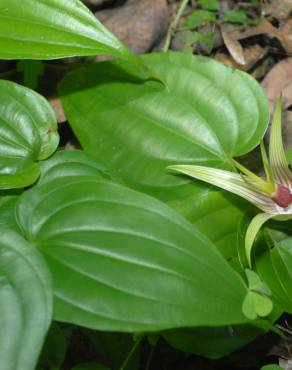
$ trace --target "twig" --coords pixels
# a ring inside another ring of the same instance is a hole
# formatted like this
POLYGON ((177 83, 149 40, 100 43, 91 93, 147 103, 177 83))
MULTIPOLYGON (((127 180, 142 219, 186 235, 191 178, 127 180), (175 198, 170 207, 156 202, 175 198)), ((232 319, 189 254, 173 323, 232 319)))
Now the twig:
POLYGON ((180 19, 183 14, 186 7, 189 1, 190 0, 182 0, 179 8, 175 18, 171 23, 168 30, 165 42, 163 49, 163 52, 167 52, 170 46, 172 37, 178 25, 180 19))

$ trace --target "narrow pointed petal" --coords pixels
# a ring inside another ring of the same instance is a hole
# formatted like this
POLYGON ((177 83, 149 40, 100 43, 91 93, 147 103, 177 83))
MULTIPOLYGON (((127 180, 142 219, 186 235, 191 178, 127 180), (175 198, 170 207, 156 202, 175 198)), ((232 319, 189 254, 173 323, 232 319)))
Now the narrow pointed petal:
POLYGON ((269 156, 272 174, 276 181, 277 182, 284 185, 290 189, 292 181, 292 176, 286 159, 283 145, 281 127, 282 103, 282 96, 278 100, 273 119, 272 124, 270 137, 269 156))
POLYGON ((261 140, 260 145, 261 154, 265 172, 267 180, 271 185, 272 183, 272 190, 275 191, 275 184, 273 175, 265 147, 264 142, 265 141, 261 140))
POLYGON ((248 227, 245 238, 245 250, 248 263, 248 264, 250 268, 252 264, 251 261, 251 253, 253 244, 257 234, 260 229, 265 222, 274 217, 276 216, 274 215, 264 213, 260 213, 254 217, 248 227))
POLYGON ((256 184, 249 178, 239 174, 219 169, 202 166, 190 165, 174 165, 167 168, 183 174, 188 175, 199 180, 201 180, 242 197, 256 206, 265 212, 271 214, 277 213, 277 206, 265 193, 255 189, 256 184))

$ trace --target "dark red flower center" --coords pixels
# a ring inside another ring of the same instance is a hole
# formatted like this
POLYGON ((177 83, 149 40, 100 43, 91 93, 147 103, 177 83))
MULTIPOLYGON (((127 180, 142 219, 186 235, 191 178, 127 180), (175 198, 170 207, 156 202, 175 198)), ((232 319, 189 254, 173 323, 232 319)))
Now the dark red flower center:
POLYGON ((286 187, 280 184, 281 185, 277 185, 276 195, 272 196, 272 200, 278 205, 283 208, 287 208, 292 202, 292 194, 290 190, 286 187))

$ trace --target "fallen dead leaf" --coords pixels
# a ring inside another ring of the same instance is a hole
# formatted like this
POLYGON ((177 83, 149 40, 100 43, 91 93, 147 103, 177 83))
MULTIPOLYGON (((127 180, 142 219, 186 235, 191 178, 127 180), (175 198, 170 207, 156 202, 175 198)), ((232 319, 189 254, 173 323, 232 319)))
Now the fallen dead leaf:
POLYGON ((240 40, 259 35, 263 34, 267 34, 271 37, 277 37, 275 38, 281 37, 281 32, 276 28, 268 21, 265 19, 261 21, 261 22, 258 26, 254 27, 250 27, 244 26, 240 27, 230 24, 228 24, 224 25, 224 29, 226 33, 227 33, 233 38, 237 40, 240 40))
POLYGON ((243 48, 239 42, 224 30, 224 25, 221 26, 221 31, 222 37, 226 46, 226 47, 231 55, 237 64, 244 65, 246 64, 246 62, 243 48))
POLYGON ((254 45, 243 49, 245 64, 246 65, 242 65, 236 62, 234 59, 227 55, 222 53, 218 53, 215 55, 215 59, 218 60, 227 65, 241 70, 246 71, 250 70, 259 60, 265 56, 267 52, 267 48, 263 48, 259 45, 254 45))
POLYGON ((168 8, 166 0, 128 0, 125 5, 112 9, 107 9, 96 13, 97 18, 112 32, 135 52, 138 53, 143 53, 151 50, 157 41, 166 33, 168 25, 168 8))
POLYGON ((292 0, 272 0, 270 4, 267 5, 265 10, 267 14, 279 20, 286 19, 289 17, 292 11, 292 0))
POLYGON ((271 69, 263 80, 262 85, 266 92, 270 105, 271 109, 273 109, 278 98, 282 93, 283 97, 284 110, 285 109, 292 105, 292 58, 288 58, 283 60, 278 63, 271 69))
POLYGON ((288 53, 292 53, 292 19, 289 19, 281 25, 280 29, 281 35, 281 41, 284 47, 288 53))

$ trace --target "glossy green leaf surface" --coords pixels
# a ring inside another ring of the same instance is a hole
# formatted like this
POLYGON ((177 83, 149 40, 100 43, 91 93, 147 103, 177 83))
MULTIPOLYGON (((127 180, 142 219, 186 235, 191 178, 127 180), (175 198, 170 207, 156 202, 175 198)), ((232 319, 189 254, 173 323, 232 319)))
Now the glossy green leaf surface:
POLYGON ((102 179, 107 180, 111 180, 119 182, 118 176, 111 171, 110 173, 103 164, 94 157, 91 156, 80 150, 62 150, 55 153, 52 157, 45 161, 41 161, 41 175, 38 183, 42 183, 56 179, 64 177, 81 176, 96 176, 102 179))
POLYGON ((233 323, 244 323, 248 321, 243 315, 241 308, 247 289, 242 279, 236 274, 211 243, 206 239, 189 223, 176 212, 156 199, 114 183, 93 178, 84 178, 80 177, 55 180, 36 187, 24 193, 19 200, 17 211, 18 221, 27 239, 44 254, 53 276, 55 292, 55 319, 102 330, 127 331, 150 331, 176 327, 226 325, 233 323))
POLYGON ((194 353, 208 358, 217 359, 227 355, 247 344, 264 332, 255 327, 246 325, 235 326, 208 328, 198 328, 178 329, 164 332, 163 336, 169 344, 176 348, 188 353, 194 353))
POLYGON ((81 55, 109 54, 124 58, 130 57, 131 53, 119 40, 104 27, 81 1, 77 0, 21 0, 21 7, 19 0, 0 0, 0 59, 50 59, 81 55))
POLYGON ((205 185, 200 188, 195 188, 192 195, 167 202, 169 205, 174 208, 191 222, 199 230, 210 239, 227 260, 237 258, 239 248, 244 248, 244 231, 248 224, 249 220, 246 216, 247 212, 246 202, 241 200, 237 197, 223 192, 214 190, 207 185, 205 185))
POLYGON ((167 173, 165 169, 168 165, 200 163, 206 165, 227 166, 231 157, 246 153, 258 144, 263 135, 268 123, 268 106, 266 97, 257 82, 245 73, 227 67, 213 60, 179 53, 145 55, 143 62, 165 82, 165 86, 152 81, 142 83, 132 77, 129 68, 125 63, 113 62, 100 63, 86 70, 77 71, 67 76, 60 87, 64 107, 71 126, 85 150, 103 161, 108 167, 117 171, 130 186, 144 191, 165 190, 169 193, 191 182, 187 179, 167 173))
POLYGON ((59 141, 59 137, 57 131, 57 125, 54 113, 48 102, 43 97, 31 90, 9 81, 0 80, 0 189, 21 188, 31 184, 38 178, 40 171, 38 161, 45 159, 53 153, 58 145, 59 141))
POLYGON ((0 324, 1 328, 0 339, 0 370, 34 370, 45 336, 50 324, 52 313, 52 299, 51 280, 50 275, 42 257, 37 250, 30 245, 19 235, 11 231, 6 230, 2 230, 0 238, 0 324))
POLYGON ((259 274, 272 291, 274 297, 280 304, 283 309, 287 312, 292 313, 292 238, 287 238, 275 244, 274 248, 271 250, 267 249, 260 255, 256 259, 256 267, 259 274))
POLYGON ((0 228, 3 229, 8 229, 13 230, 17 232, 19 232, 19 228, 15 218, 15 207, 18 197, 17 195, 3 195, 1 196, 0 197, 0 228))

